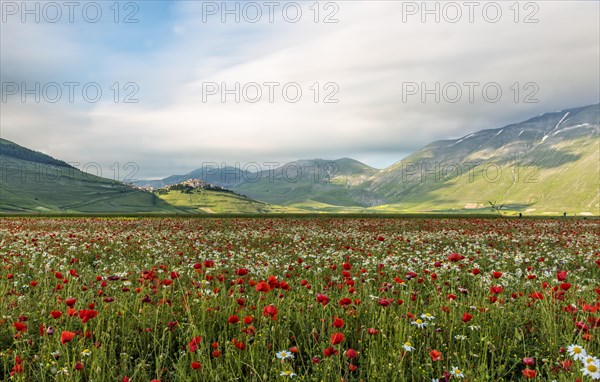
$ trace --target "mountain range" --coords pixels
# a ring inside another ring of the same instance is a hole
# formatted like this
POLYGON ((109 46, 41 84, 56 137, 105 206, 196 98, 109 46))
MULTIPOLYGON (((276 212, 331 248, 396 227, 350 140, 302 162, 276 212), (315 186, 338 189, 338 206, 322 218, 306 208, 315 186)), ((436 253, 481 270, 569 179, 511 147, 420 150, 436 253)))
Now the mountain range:
POLYGON ((351 158, 298 160, 276 168, 253 172, 236 167, 203 166, 184 175, 173 175, 163 179, 136 181, 134 187, 83 173, 61 161, 2 139, 0 146, 0 211, 77 212, 154 212, 158 213, 255 212, 474 212, 490 211, 490 205, 507 213, 600 215, 600 104, 541 114, 525 121, 494 129, 481 130, 457 139, 435 141, 385 169, 378 170, 351 158), (177 196, 181 191, 156 192, 160 188, 181 183, 189 179, 200 179, 204 182, 233 191, 225 201, 223 192, 216 199, 211 190, 194 191, 194 202, 191 195, 177 196))

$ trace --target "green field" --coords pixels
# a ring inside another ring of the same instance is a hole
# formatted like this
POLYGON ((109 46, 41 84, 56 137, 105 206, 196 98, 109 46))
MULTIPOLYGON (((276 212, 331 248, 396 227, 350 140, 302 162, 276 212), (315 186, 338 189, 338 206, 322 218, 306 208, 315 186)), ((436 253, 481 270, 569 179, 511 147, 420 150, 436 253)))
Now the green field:
POLYGON ((302 212, 301 210, 289 207, 275 206, 253 200, 241 195, 230 192, 226 192, 198 189, 188 193, 177 190, 173 190, 166 192, 157 192, 154 194, 163 201, 176 208, 187 213, 214 214, 253 214, 276 213, 295 213, 302 212))

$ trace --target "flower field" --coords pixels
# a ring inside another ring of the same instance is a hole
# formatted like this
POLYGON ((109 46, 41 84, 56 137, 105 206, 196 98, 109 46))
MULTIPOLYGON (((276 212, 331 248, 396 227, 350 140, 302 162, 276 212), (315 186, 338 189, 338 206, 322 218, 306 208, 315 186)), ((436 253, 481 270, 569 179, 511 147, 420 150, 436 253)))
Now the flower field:
POLYGON ((452 219, 310 218, 205 219, 161 218, 0 218, 0 380, 29 381, 441 381, 600 381, 600 221, 592 219, 452 219))

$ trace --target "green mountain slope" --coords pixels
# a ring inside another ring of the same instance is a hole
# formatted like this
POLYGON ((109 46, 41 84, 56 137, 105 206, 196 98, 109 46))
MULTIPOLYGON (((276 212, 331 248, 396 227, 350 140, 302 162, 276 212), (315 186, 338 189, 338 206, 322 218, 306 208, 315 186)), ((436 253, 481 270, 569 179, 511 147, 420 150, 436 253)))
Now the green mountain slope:
POLYGON ((366 207, 381 204, 383 201, 378 195, 361 186, 379 171, 360 162, 347 158, 330 161, 320 159, 295 161, 269 171, 264 171, 255 175, 255 179, 238 184, 232 189, 252 198, 270 203, 284 205, 296 205, 300 207, 304 204, 311 205, 315 203, 348 207, 366 207))
MULTIPOLYGON (((482 130, 458 139, 433 142, 384 170, 377 170, 354 160, 345 158, 333 161, 317 159, 292 162, 270 171, 251 173, 236 169, 197 169, 187 176, 207 177, 209 182, 232 189, 257 200, 315 211, 388 211, 392 212, 407 211, 477 212, 482 209, 489 212, 489 202, 495 203, 514 213, 556 214, 563 213, 600 215, 600 105, 591 105, 537 116, 526 121, 495 129, 482 130)), ((173 176, 162 180, 150 181, 156 184, 172 184, 186 176, 173 176)))
POLYGON ((51 213, 59 212, 70 213, 79 212, 100 213, 175 212, 177 211, 150 193, 138 190, 119 183, 87 174, 71 167, 58 166, 22 160, 0 154, 0 212, 28 212, 51 213))
POLYGON ((0 143, 0 212, 21 213, 174 213, 182 214, 211 213, 255 213, 274 212, 302 212, 291 208, 277 207, 226 191, 208 190, 194 190, 188 193, 176 190, 156 192, 141 190, 118 182, 84 173, 62 161, 2 139, 0 143))
POLYGON ((230 189, 236 192, 266 203, 288 206, 295 205, 301 207, 305 206, 311 210, 319 210, 315 206, 319 205, 349 207, 366 207, 380 204, 384 202, 379 196, 364 188, 364 183, 379 171, 360 162, 349 158, 343 158, 335 160, 325 160, 319 159, 294 161, 278 167, 258 172, 251 172, 235 167, 208 166, 194 170, 184 175, 175 175, 159 180, 144 180, 136 182, 137 186, 158 188, 176 184, 188 179, 201 179, 209 183, 230 189))
POLYGON ((99 213, 176 212, 178 211, 151 193, 139 190, 111 180, 94 176, 80 171, 64 162, 43 154, 18 145, 3 138, 0 142, 0 211, 5 212, 74 213, 78 212, 99 213))
POLYGON ((251 172, 232 167, 210 166, 160 180, 139 182, 138 185, 158 187, 180 183, 188 179, 200 179, 211 184, 227 188, 235 193, 206 189, 183 192, 176 190, 150 192, 84 173, 61 161, 6 140, 0 139, 0 211, 27 212, 55 212, 134 213, 138 212, 205 213, 245 213, 313 211, 324 212, 474 212, 489 211, 489 202, 502 206, 505 213, 548 214, 568 214, 600 215, 600 105, 592 105, 540 115, 522 122, 495 129, 482 130, 457 139, 433 142, 384 170, 378 170, 349 158, 334 160, 299 160, 270 170, 251 172))
POLYGON ((161 188, 172 185, 177 184, 189 179, 200 179, 208 183, 230 189, 241 183, 254 178, 255 174, 237 167, 222 166, 216 163, 209 163, 204 166, 182 175, 172 175, 164 179, 152 180, 140 180, 135 182, 135 185, 146 188, 161 188))
POLYGON ((600 123, 599 104, 539 116, 523 122, 498 129, 480 131, 460 139, 434 142, 378 174, 369 187, 372 192, 380 194, 390 202, 387 208, 404 210, 437 211, 471 209, 487 207, 490 201, 514 211, 556 214, 566 212, 600 215, 600 123))

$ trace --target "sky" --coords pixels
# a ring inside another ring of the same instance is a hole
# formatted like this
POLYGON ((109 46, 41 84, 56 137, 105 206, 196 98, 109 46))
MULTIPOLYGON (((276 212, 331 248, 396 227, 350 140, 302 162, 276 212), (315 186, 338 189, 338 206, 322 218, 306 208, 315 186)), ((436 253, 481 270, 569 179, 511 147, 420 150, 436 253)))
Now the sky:
POLYGON ((0 61, 1 89, 0 136, 86 169, 92 163, 97 175, 149 179, 186 173, 209 162, 253 168, 302 159, 351 157, 377 168, 384 168, 434 140, 459 138, 477 130, 505 126, 543 113, 600 102, 600 3, 596 1, 479 2, 343 1, 216 1, 123 1, 27 2, 2 0, 0 61))

